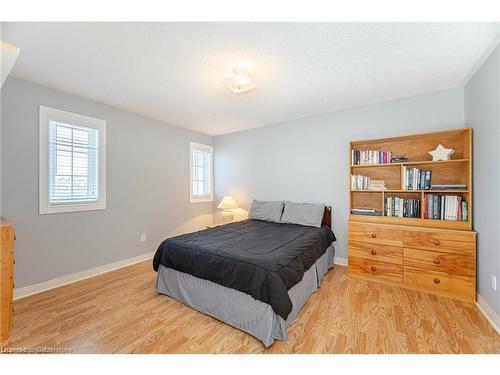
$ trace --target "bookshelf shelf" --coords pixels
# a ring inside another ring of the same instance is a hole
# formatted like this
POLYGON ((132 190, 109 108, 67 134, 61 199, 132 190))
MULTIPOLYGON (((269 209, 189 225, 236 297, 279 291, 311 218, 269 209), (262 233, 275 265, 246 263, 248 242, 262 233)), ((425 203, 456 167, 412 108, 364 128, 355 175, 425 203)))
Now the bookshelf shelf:
POLYGON ((438 227, 443 229, 464 230, 469 230, 468 222, 455 221, 443 220, 435 220, 431 219, 396 217, 382 216, 378 216, 360 215, 350 214, 349 219, 350 221, 361 222, 375 223, 384 224, 389 224, 409 226, 422 227, 438 227))
POLYGON ((410 162, 402 163, 400 164, 410 166, 417 165, 433 165, 448 164, 463 163, 467 163, 471 160, 467 159, 450 159, 452 160, 442 161, 431 161, 433 160, 425 161, 416 161, 410 162))

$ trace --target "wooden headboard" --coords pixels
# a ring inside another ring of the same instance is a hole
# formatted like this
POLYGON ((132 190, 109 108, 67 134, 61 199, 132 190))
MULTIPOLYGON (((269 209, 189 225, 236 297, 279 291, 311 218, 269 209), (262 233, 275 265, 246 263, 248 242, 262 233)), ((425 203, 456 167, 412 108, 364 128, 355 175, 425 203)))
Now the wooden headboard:
POLYGON ((332 220, 331 222, 332 214, 332 207, 330 206, 325 206, 324 214, 323 217, 322 221, 322 225, 326 225, 332 228, 332 220))

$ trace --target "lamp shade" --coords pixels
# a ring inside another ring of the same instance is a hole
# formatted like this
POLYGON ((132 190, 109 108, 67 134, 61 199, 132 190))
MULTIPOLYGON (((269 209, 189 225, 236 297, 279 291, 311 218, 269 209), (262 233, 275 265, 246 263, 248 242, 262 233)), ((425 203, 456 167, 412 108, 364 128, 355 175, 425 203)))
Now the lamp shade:
POLYGON ((217 207, 219 209, 227 210, 234 209, 238 208, 238 205, 232 196, 224 196, 223 198, 217 207))

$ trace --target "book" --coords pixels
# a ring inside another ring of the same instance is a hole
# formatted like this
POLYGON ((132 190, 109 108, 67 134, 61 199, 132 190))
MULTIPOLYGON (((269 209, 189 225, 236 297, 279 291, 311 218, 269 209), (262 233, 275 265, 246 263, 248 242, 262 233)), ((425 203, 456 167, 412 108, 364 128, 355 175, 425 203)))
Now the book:
POLYGON ((382 212, 378 210, 372 209, 351 209, 351 214, 359 215, 376 216, 382 216, 382 212))
POLYGON ((404 163, 409 161, 407 160, 409 160, 407 156, 395 156, 390 159, 391 164, 392 163, 404 163))
POLYGON ((385 212, 385 216, 393 216, 393 211, 392 202, 394 201, 390 200, 388 200, 384 208, 385 212))
POLYGON ((438 219, 439 218, 440 204, 440 200, 439 196, 435 195, 433 197, 432 195, 433 201, 433 214, 432 218, 434 219, 438 219))
POLYGON ((430 187, 431 190, 466 190, 466 185, 462 184, 432 184, 430 187))
POLYGON ((432 171, 428 170, 426 170, 425 173, 425 177, 424 190, 428 190, 431 189, 431 183, 432 171))
POLYGON ((458 197, 457 208, 457 219, 458 221, 462 221, 463 220, 462 211, 462 202, 463 198, 460 196, 458 197))
POLYGON ((386 190, 385 185, 385 181, 383 180, 371 180, 370 178, 369 183, 369 190, 375 190, 379 191, 382 190, 386 190))
POLYGON ((445 220, 453 220, 453 199, 454 197, 456 201, 456 197, 449 196, 445 196, 444 205, 444 209, 443 216, 445 220))

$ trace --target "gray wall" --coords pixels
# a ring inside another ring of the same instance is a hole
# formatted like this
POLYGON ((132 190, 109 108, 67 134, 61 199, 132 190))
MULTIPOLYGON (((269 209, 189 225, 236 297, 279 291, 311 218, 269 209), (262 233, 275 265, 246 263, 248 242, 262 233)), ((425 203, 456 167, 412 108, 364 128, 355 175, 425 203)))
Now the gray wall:
MULTIPOLYGON (((324 202, 334 206, 333 225, 338 241, 335 246, 339 257, 346 258, 346 244, 348 209, 348 186, 349 182, 348 159, 348 142, 352 140, 428 131, 432 131, 444 128, 459 128, 464 126, 463 92, 461 88, 339 112, 301 119, 233 134, 215 137, 215 191, 218 201, 222 195, 231 194, 246 211, 252 199, 271 200, 290 200, 308 202, 324 202)), ((238 216, 243 217, 245 212, 241 211, 238 216)))
POLYGON ((465 121, 474 128, 474 183, 474 228, 478 233, 478 292, 495 311, 500 314, 500 189, 500 149, 500 47, 497 47, 467 84, 464 91, 465 105, 465 121), (491 277, 494 273, 497 278, 497 292, 491 287, 491 277))
POLYGON ((168 236, 202 228, 206 224, 212 222, 212 203, 189 204, 189 140, 211 144, 211 137, 193 132, 11 77, 2 88, 1 199, 2 215, 15 223, 17 228, 15 287, 29 285, 156 250, 160 242, 168 236), (102 211, 38 215, 38 112, 39 104, 107 120, 107 209, 102 211), (140 233, 147 233, 147 243, 140 243, 140 233))

